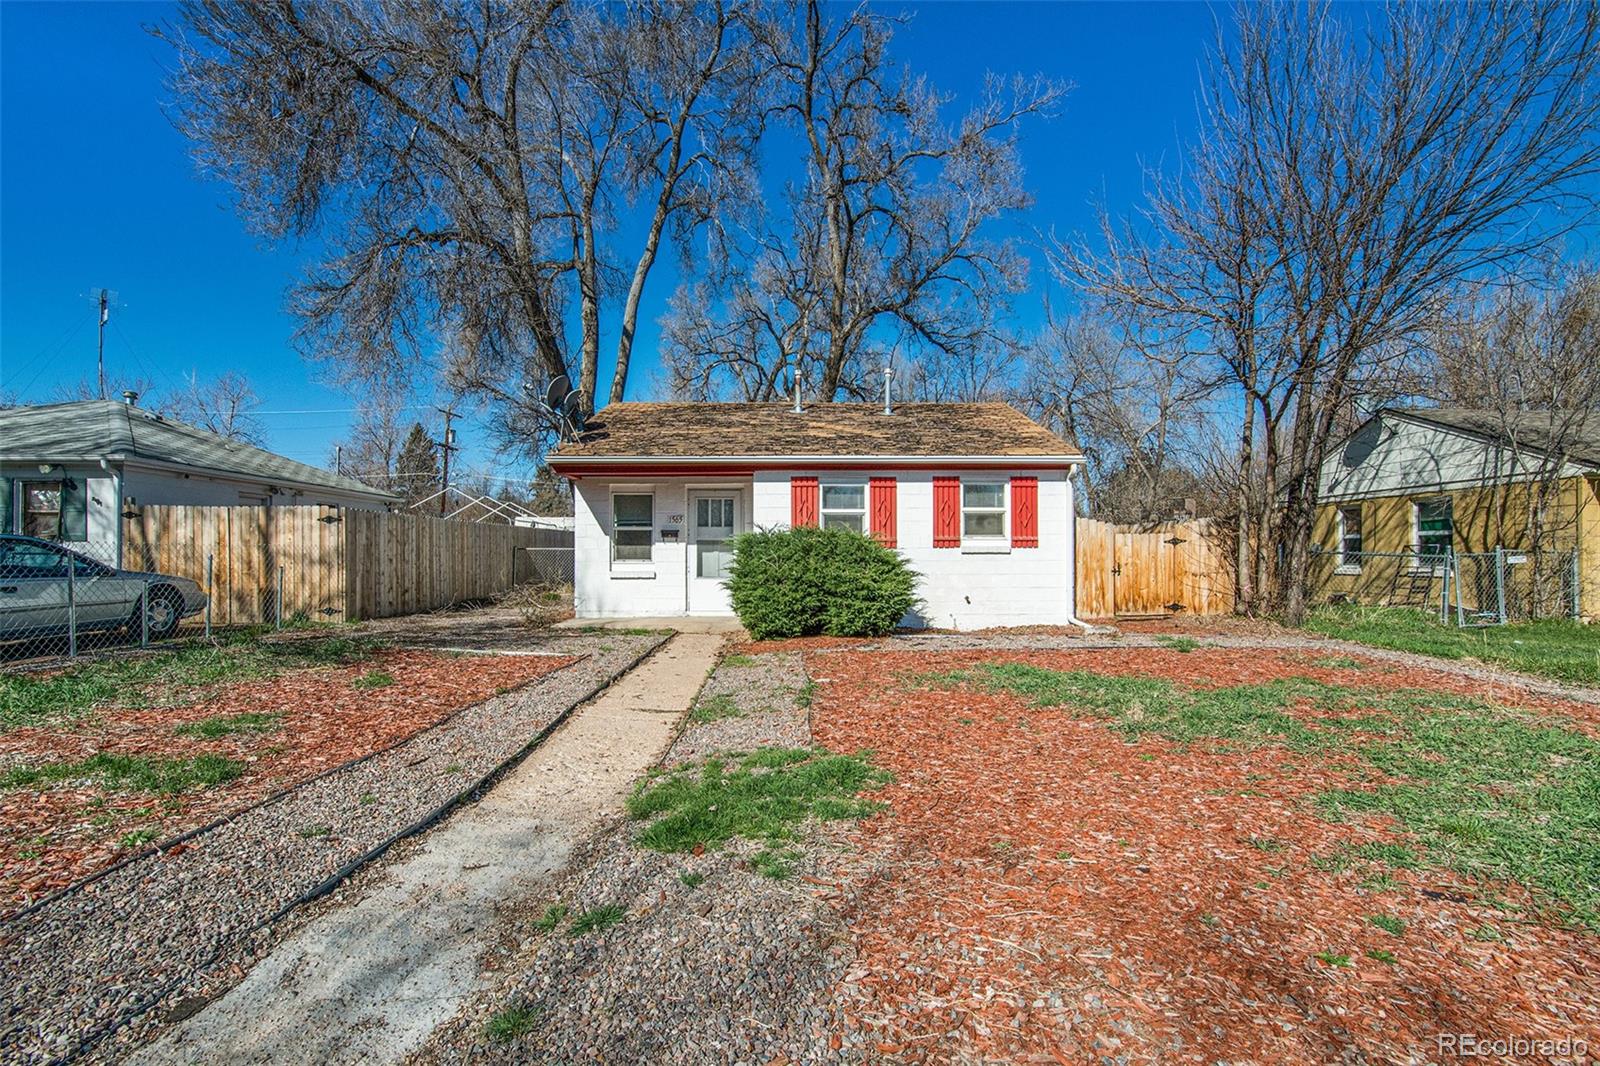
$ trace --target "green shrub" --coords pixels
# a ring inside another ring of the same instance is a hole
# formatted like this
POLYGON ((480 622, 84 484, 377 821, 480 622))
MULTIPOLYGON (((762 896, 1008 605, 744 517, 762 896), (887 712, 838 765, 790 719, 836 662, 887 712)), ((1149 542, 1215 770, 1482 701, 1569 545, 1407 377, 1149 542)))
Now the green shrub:
POLYGON ((866 535, 845 529, 802 528, 758 531, 738 536, 728 584, 734 611, 754 639, 766 639, 816 635, 871 636, 886 634, 914 607, 917 576, 899 554, 866 535))

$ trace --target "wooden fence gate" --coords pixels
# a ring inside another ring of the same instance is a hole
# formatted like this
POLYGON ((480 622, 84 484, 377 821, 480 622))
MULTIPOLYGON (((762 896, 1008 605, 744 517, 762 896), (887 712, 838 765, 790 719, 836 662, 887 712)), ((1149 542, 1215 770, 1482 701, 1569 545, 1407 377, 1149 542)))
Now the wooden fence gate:
POLYGON ((1134 526, 1120 526, 1085 518, 1077 519, 1077 613, 1084 618, 1141 618, 1228 613, 1233 607, 1233 578, 1228 551, 1218 544, 1209 519, 1134 526))

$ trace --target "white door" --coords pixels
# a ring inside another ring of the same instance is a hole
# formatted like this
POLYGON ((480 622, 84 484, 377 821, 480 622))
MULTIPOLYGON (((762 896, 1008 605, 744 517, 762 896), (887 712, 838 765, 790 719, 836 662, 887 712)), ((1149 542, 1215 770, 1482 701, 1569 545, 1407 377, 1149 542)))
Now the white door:
POLYGON ((732 612, 729 594, 723 583, 728 574, 732 560, 732 539, 739 527, 739 493, 724 490, 689 493, 688 610, 691 614, 727 615, 732 612))

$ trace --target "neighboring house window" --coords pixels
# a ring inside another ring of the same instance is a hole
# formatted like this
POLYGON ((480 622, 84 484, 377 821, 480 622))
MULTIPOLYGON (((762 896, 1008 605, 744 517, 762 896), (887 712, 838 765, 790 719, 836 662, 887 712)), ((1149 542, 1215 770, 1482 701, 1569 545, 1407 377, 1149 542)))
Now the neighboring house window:
POLYGON ((866 485, 823 485, 821 489, 821 524, 823 528, 845 528, 860 532, 865 532, 866 498, 866 485))
POLYGON ((962 482, 962 529, 963 539, 1000 539, 1005 537, 1005 487, 1003 483, 975 482, 962 482))
POLYGON ((1432 566, 1442 565, 1453 544, 1453 508, 1451 499, 1445 497, 1413 502, 1413 514, 1415 551, 1421 564, 1432 566))
POLYGON ((1362 519, 1361 507, 1339 507, 1337 514, 1338 559, 1337 563, 1339 570, 1347 572, 1359 572, 1362 564, 1361 555, 1363 548, 1362 519))
POLYGON ((652 559, 653 510, 653 494, 613 494, 612 561, 622 563, 649 563, 652 559))
POLYGON ((26 535, 53 540, 61 540, 62 520, 63 483, 59 481, 43 482, 25 482, 22 487, 22 521, 21 532, 26 535))

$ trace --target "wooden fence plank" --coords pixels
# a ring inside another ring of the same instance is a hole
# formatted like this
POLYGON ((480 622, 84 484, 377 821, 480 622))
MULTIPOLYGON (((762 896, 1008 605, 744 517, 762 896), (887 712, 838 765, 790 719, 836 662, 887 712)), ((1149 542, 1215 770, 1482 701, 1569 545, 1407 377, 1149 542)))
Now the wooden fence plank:
POLYGON ((208 556, 212 561, 212 613, 215 626, 272 622, 281 566, 283 619, 355 620, 437 609, 467 600, 488 598, 507 590, 519 575, 513 553, 548 540, 532 529, 455 521, 429 516, 310 506, 262 507, 204 507, 148 505, 124 520, 124 565, 187 577, 205 585, 208 556))

